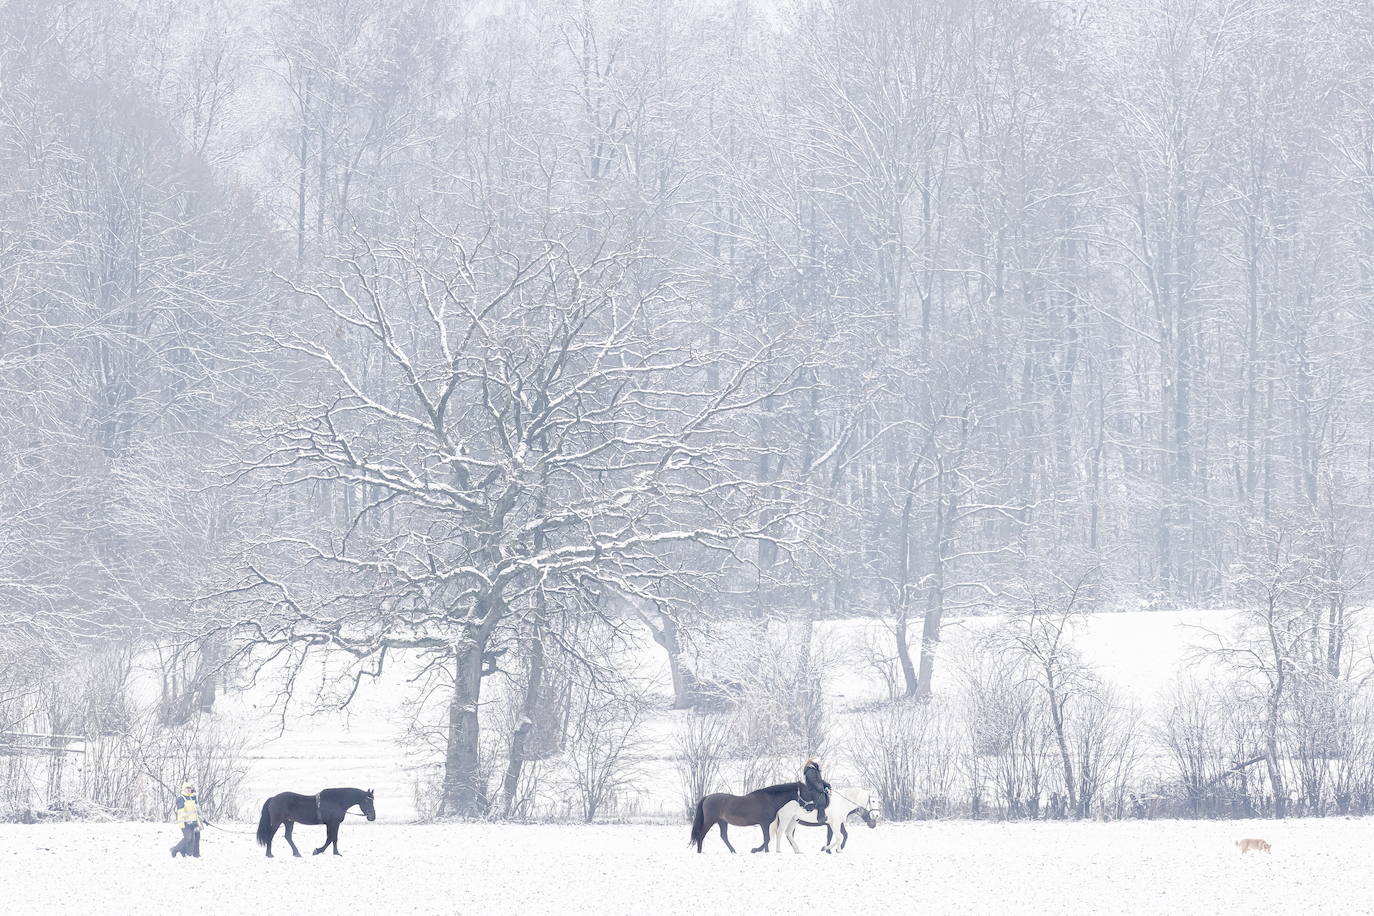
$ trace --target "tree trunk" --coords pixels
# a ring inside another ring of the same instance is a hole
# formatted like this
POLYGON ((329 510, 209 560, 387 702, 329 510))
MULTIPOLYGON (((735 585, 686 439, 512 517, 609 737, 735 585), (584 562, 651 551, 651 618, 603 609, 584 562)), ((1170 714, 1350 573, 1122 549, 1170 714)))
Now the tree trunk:
POLYGON ((1286 790, 1283 776, 1279 763, 1278 732, 1283 679, 1281 662, 1277 685, 1269 698, 1265 740, 1265 762, 1274 798, 1274 816, 1279 819, 1287 817, 1286 790))
POLYGON ((1265 761, 1274 797, 1274 816, 1281 819, 1287 816, 1285 784, 1279 762, 1278 735, 1281 719, 1282 702, 1286 683, 1286 665, 1283 646, 1277 634, 1274 620, 1276 613, 1276 600, 1272 595, 1268 600, 1268 627, 1271 651, 1275 660, 1275 671, 1268 700, 1265 735, 1265 761))
POLYGON ((1344 596, 1340 594, 1332 594, 1329 599, 1327 630, 1327 647, 1326 652, 1327 670, 1330 677, 1339 679, 1341 671, 1341 662, 1345 635, 1344 631, 1345 619, 1344 596))
POLYGON ((527 753, 529 737, 534 732, 536 717, 539 712, 539 700, 543 682, 544 662, 544 646, 537 630, 529 640, 528 659, 528 677, 522 707, 522 716, 512 735, 508 764, 504 778, 502 791, 503 817, 513 817, 520 776, 527 753))
POLYGON ((212 713, 216 698, 218 677, 215 671, 222 657, 221 647, 217 639, 206 638, 199 641, 198 646, 199 661, 198 666, 196 707, 200 713, 212 713))
POLYGON ((302 106, 297 171, 297 206, 296 223, 297 245, 297 267, 303 267, 305 259, 306 239, 307 185, 309 126, 309 113, 304 100, 309 98, 310 84, 308 77, 304 86, 302 106))
MULTIPOLYGON (((929 699, 932 692, 932 682, 935 657, 940 639, 944 602, 943 581, 938 581, 931 590, 930 601, 924 619, 922 630, 922 637, 916 697, 920 699, 929 699)), ((942 570, 937 568, 937 580, 942 580, 942 570)))
POLYGON ((911 529, 915 505, 915 484, 920 461, 914 458, 906 475, 906 497, 904 501, 899 529, 898 555, 899 559, 896 587, 896 599, 897 605, 895 638, 898 657, 904 680, 904 697, 920 696, 920 681, 911 658, 908 634, 910 610, 909 590, 912 571, 911 529))
POLYGON ((904 680, 904 696, 913 697, 918 695, 920 681, 911 657, 908 634, 909 626, 909 611, 904 600, 897 617, 895 637, 897 653, 904 680))
POLYGON ((937 478, 939 489, 936 496, 936 522, 934 534, 934 551, 932 579, 927 608, 923 623, 919 670, 916 697, 923 700, 931 697, 934 662, 941 636, 942 619, 945 606, 945 576, 949 550, 949 541, 957 508, 956 499, 945 497, 945 471, 941 459, 937 478))
POLYGON ((1050 711, 1057 745, 1060 754, 1069 808, 1078 816, 1078 800, 1070 751, 1067 742, 1063 714, 1063 702, 1059 699, 1051 681, 1050 694, 1050 711))
POLYGON ((450 701, 448 730, 443 787, 439 814, 472 818, 484 814, 487 808, 486 791, 480 780, 478 712, 482 677, 482 663, 485 641, 475 639, 460 652, 455 662, 453 694, 450 701))
POLYGON ((674 694, 673 709, 684 709, 691 708, 696 700, 692 676, 682 664, 680 641, 678 637, 678 624, 669 614, 659 613, 661 625, 657 627, 651 627, 651 633, 654 639, 665 651, 668 658, 674 694))

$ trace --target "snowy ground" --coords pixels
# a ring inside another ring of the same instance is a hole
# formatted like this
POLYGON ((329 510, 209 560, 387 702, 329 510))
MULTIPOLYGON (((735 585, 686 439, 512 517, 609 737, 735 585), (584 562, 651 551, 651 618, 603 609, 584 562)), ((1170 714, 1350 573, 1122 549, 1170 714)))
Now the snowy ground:
MULTIPOLYGON (((349 913, 354 914, 697 914, 800 911, 820 913, 1366 913, 1374 911, 1368 844, 1374 821, 1337 819, 1282 822, 936 823, 859 828, 843 856, 818 855, 823 830, 799 831, 806 855, 728 855, 714 832, 701 856, 686 848, 687 826, 398 825, 350 821, 340 834, 344 858, 310 857, 307 845, 322 843, 323 828, 301 828, 295 836, 307 857, 266 860, 243 824, 230 825, 239 834, 207 833, 201 860, 171 860, 172 827, 140 824, 0 825, 0 910, 6 913, 171 914, 349 913), (1240 855, 1232 842, 1242 836, 1261 836, 1273 843, 1273 854, 1240 855)), ((736 845, 759 836, 753 828, 733 830, 736 845)))

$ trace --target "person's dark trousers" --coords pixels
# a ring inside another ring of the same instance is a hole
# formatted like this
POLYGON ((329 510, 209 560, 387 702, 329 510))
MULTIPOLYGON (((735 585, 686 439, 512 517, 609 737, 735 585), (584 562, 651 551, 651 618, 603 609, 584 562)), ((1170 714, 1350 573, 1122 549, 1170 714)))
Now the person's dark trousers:
POLYGON ((194 825, 186 823, 183 827, 183 836, 180 842, 172 848, 173 858, 177 855, 199 857, 199 835, 194 825))

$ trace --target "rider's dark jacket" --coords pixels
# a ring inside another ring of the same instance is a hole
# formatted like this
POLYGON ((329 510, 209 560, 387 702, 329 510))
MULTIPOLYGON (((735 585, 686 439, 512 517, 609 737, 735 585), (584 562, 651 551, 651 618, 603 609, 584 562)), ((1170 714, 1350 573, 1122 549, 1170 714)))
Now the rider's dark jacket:
POLYGON ((825 810, 830 800, 830 784, 821 777, 819 765, 810 760, 803 768, 803 776, 799 793, 801 802, 804 808, 816 811, 818 822, 825 823, 825 810))

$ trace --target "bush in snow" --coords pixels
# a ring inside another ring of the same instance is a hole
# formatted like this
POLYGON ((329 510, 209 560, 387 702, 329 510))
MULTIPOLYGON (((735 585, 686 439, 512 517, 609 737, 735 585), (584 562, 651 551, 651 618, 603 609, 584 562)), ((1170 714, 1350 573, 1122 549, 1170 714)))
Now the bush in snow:
POLYGON ((683 722, 676 735, 674 759, 681 780, 684 809, 690 817, 699 799, 719 789, 719 779, 730 741, 731 723, 726 716, 719 714, 688 712, 683 717, 683 722))

